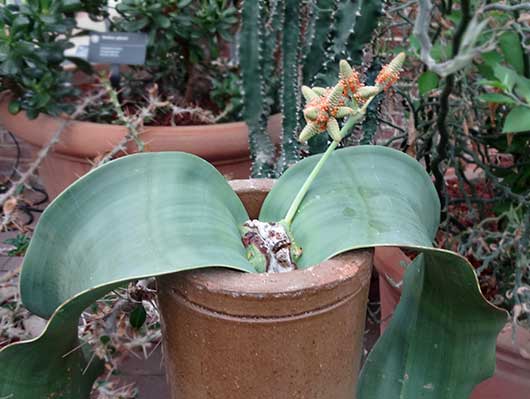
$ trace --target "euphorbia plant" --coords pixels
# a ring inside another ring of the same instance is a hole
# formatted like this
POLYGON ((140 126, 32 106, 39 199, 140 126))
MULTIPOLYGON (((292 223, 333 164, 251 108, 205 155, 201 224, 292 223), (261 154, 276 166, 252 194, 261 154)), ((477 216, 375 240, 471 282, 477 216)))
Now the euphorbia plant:
POLYGON ((472 268, 465 259, 452 252, 431 248, 439 218, 439 202, 431 180, 420 164, 403 153, 385 147, 365 146, 334 150, 355 122, 361 118, 371 100, 395 80, 404 57, 400 56, 381 71, 374 87, 361 87, 357 75, 345 62, 341 63, 339 82, 332 89, 303 88, 308 104, 304 115, 309 124, 301 133, 301 140, 327 130, 333 141, 325 155, 308 158, 291 167, 277 182, 263 204, 259 221, 250 221, 242 204, 221 175, 209 164, 193 155, 182 153, 152 153, 129 156, 109 163, 89 173, 62 193, 43 214, 27 253, 21 277, 21 289, 24 302, 31 311, 50 320, 44 333, 37 339, 8 346, 0 354, 0 397, 29 398, 88 398, 93 379, 101 371, 99 362, 86 362, 91 355, 77 340, 77 321, 80 313, 98 297, 129 280, 199 268, 218 266, 249 272, 310 267, 345 251, 376 246, 401 246, 422 252, 407 269, 401 302, 388 328, 367 359, 358 386, 357 399, 409 398, 454 399, 467 398, 473 386, 493 373, 495 354, 495 337, 505 323, 506 314, 488 303, 481 294, 472 268), (271 228, 280 228, 279 239, 287 250, 276 254, 274 266, 263 261, 260 234, 248 235, 271 228), (337 119, 346 118, 341 130, 337 119))

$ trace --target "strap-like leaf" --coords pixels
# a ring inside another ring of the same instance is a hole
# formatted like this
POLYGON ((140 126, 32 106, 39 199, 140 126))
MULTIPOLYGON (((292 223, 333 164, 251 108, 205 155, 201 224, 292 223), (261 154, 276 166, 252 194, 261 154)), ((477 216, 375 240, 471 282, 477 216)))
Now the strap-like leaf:
POLYGON ((81 312, 99 297, 120 284, 129 280, 201 267, 222 266, 244 271, 254 271, 247 259, 238 228, 248 217, 240 201, 222 176, 208 163, 190 154, 166 152, 134 155, 117 160, 93 171, 79 180, 55 200, 43 214, 27 252, 21 277, 21 287, 23 302, 31 311, 44 317, 52 317, 44 334, 32 342, 13 345, 0 352, 0 398, 32 399, 49 397, 78 399, 87 397, 98 367, 93 367, 82 375, 87 363, 81 350, 70 352, 78 346, 77 325, 81 312))
MULTIPOLYGON (((493 373, 495 364, 495 338, 506 321, 506 314, 488 303, 482 296, 472 266, 463 258, 451 252, 429 248, 438 227, 439 201, 430 179, 420 164, 403 153, 383 147, 363 146, 339 150, 331 156, 311 187, 294 220, 292 227, 293 235, 304 252, 298 263, 304 268, 351 249, 374 246, 404 246, 424 252, 408 270, 401 301, 385 334, 378 342, 368 358, 359 381, 357 399, 466 399, 475 385, 493 373)), ((279 180, 267 198, 260 216, 261 220, 277 220, 284 216, 291 201, 318 160, 316 155, 298 163, 279 180)))

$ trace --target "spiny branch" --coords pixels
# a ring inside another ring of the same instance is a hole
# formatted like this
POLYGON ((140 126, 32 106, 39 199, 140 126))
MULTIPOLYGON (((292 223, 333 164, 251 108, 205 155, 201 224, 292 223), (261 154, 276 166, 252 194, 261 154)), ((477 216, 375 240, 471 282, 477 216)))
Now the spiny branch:
MULTIPOLYGON (((68 125, 82 114, 88 105, 95 101, 104 95, 106 91, 99 91, 96 95, 86 98, 83 102, 78 105, 72 115, 67 119, 62 119, 60 125, 54 133, 48 143, 38 153, 36 158, 25 172, 21 174, 19 179, 11 185, 11 187, 4 193, 0 197, 0 206, 3 206, 6 201, 15 195, 18 188, 22 185, 24 185, 35 172, 51 150, 59 141, 62 134, 68 125)), ((3 230, 11 220, 11 214, 4 214, 0 229, 3 230)))
POLYGON ((158 88, 155 84, 148 91, 147 106, 139 109, 135 115, 125 115, 122 107, 119 101, 118 93, 109 85, 104 82, 105 88, 111 97, 111 101, 121 123, 127 127, 128 133, 123 139, 102 157, 95 162, 94 167, 99 166, 111 160, 118 154, 126 151, 128 143, 132 141, 136 143, 139 152, 144 151, 144 144, 140 138, 144 130, 145 121, 153 116, 158 109, 169 109, 172 116, 171 124, 174 126, 174 118, 179 115, 184 114, 189 114, 197 117, 198 121, 208 124, 216 123, 219 119, 223 117, 225 113, 215 116, 210 112, 198 107, 181 107, 172 103, 171 101, 162 101, 158 95, 158 88))

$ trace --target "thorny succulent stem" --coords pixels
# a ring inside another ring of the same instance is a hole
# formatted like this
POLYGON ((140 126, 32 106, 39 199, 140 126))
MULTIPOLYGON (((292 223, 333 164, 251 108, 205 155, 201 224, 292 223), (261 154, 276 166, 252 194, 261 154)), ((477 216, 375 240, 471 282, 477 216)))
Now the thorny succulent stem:
POLYGON ((144 143, 140 140, 139 135, 140 135, 137 128, 134 124, 129 117, 127 117, 120 103, 117 91, 111 86, 109 79, 102 77, 101 81, 104 88, 108 93, 111 103, 113 106, 120 122, 124 123, 128 130, 137 147, 139 152, 144 152, 144 143))

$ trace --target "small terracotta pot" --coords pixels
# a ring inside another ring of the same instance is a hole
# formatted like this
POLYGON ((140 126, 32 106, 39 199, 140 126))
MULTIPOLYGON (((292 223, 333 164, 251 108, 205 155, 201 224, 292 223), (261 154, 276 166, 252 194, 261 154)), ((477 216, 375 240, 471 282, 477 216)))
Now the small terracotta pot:
MULTIPOLYGON (((192 126, 147 126, 141 136, 146 151, 180 151, 192 153, 209 161, 229 179, 248 178, 250 171, 250 155, 248 147, 248 128, 244 122, 235 122, 210 125, 192 126)), ((112 150, 128 133, 127 128, 123 126, 79 121, 72 121, 68 125, 57 143, 40 166, 39 174, 51 199, 53 199, 69 185, 92 168, 94 160, 112 150)), ((8 110, 9 97, 5 97, 0 103, 0 122, 5 128, 32 145, 38 150, 46 145, 64 121, 62 118, 41 114, 34 120, 29 120, 23 111, 13 116, 8 110)), ((278 143, 281 131, 281 115, 277 114, 269 118, 268 131, 274 143, 278 143)), ((127 153, 137 152, 134 143, 127 145, 127 153)))
MULTIPOLYGON (((173 399, 203 399, 208 398, 237 399, 266 398, 351 399, 355 397, 355 388, 361 355, 364 326, 372 259, 372 251, 358 251, 341 255, 312 268, 277 274, 248 274, 221 269, 211 269, 180 273, 159 278, 159 302, 161 312, 167 377, 173 399)), ((272 181, 248 181, 236 182, 234 187, 254 218, 272 181)))
MULTIPOLYGON (((496 355, 496 370, 494 376, 478 385, 473 392, 470 399, 528 399, 530 395, 530 359, 523 357, 520 348, 530 348, 530 331, 521 327, 516 329, 516 336, 515 345, 512 341, 512 324, 507 324, 497 338, 496 355)), ((380 299, 381 303, 381 332, 383 332, 390 320, 400 298, 401 289, 395 287, 393 283, 399 283, 403 278, 405 270, 399 263, 403 262, 407 264, 412 261, 398 248, 386 248, 380 247, 375 250, 374 265, 379 274, 380 299)))

